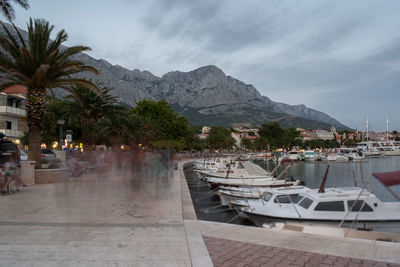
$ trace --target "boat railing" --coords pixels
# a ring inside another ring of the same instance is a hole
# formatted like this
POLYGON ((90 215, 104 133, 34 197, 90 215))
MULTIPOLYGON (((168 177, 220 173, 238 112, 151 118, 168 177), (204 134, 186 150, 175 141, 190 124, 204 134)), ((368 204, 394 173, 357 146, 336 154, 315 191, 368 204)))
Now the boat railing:
MULTIPOLYGON (((364 207, 366 203, 366 201, 364 200, 357 214, 356 215, 356 216, 351 224, 345 232, 344 236, 347 237, 348 234, 355 223, 356 222, 358 221, 358 218, 364 207)), ((371 190, 372 191, 368 191, 369 193, 367 197, 366 198, 367 200, 370 195, 371 195, 373 188, 374 190, 374 186, 371 190)), ((356 203, 353 203, 353 207, 354 205, 356 203)))
POLYGON ((351 207, 348 207, 348 210, 344 217, 339 224, 338 227, 339 228, 343 225, 344 221, 345 221, 352 210, 361 196, 363 192, 369 183, 369 180, 368 182, 364 184, 364 185, 357 196, 351 207))

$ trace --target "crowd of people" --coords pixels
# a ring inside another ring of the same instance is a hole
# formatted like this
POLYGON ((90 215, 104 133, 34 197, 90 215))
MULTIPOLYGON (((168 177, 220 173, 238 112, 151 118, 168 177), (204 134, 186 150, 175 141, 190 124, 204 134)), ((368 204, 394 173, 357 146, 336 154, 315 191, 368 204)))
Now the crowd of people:
MULTIPOLYGON (((65 166, 71 170, 72 177, 79 177, 83 174, 85 169, 92 169, 99 173, 106 173, 114 168, 125 170, 135 170, 139 171, 145 168, 156 168, 151 164, 163 166, 163 168, 170 169, 176 168, 174 162, 187 158, 195 158, 203 156, 201 153, 178 153, 168 150, 155 151, 145 152, 140 150, 135 152, 125 151, 112 152, 102 151, 94 151, 89 159, 83 160, 83 155, 79 155, 67 152, 66 162, 65 166), (155 162, 154 160, 155 155, 157 159, 155 162)), ((0 187, 2 195, 9 195, 20 191, 20 186, 25 186, 22 181, 20 175, 20 170, 17 162, 10 157, 4 165, 0 167, 0 187)))

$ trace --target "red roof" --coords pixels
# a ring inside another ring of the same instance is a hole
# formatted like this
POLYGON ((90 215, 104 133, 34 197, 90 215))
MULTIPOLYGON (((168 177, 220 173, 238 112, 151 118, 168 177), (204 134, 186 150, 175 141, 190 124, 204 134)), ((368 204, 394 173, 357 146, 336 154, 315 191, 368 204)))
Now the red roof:
POLYGON ((3 90, 2 92, 8 94, 22 94, 26 95, 27 94, 27 90, 25 86, 17 85, 13 85, 15 86, 11 86, 3 90))

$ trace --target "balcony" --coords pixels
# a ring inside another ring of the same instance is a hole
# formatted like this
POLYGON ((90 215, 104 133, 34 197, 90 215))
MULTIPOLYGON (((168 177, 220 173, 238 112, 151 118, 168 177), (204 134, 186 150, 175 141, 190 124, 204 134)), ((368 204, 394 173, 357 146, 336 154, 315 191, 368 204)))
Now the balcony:
POLYGON ((0 132, 4 133, 7 139, 8 138, 19 138, 23 137, 24 132, 22 131, 16 130, 4 129, 0 129, 0 132))
POLYGON ((24 109, 14 107, 6 106, 0 106, 0 114, 6 114, 15 116, 20 117, 26 117, 26 110, 24 109))

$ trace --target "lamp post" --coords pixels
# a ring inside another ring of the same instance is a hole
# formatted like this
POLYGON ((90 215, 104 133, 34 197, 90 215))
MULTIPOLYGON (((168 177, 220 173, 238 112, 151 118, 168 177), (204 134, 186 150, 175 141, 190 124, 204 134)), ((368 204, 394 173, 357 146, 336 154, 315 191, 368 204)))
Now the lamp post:
POLYGON ((58 150, 62 150, 62 142, 63 130, 63 126, 65 122, 65 120, 57 120, 57 124, 60 125, 60 135, 59 139, 58 150))

